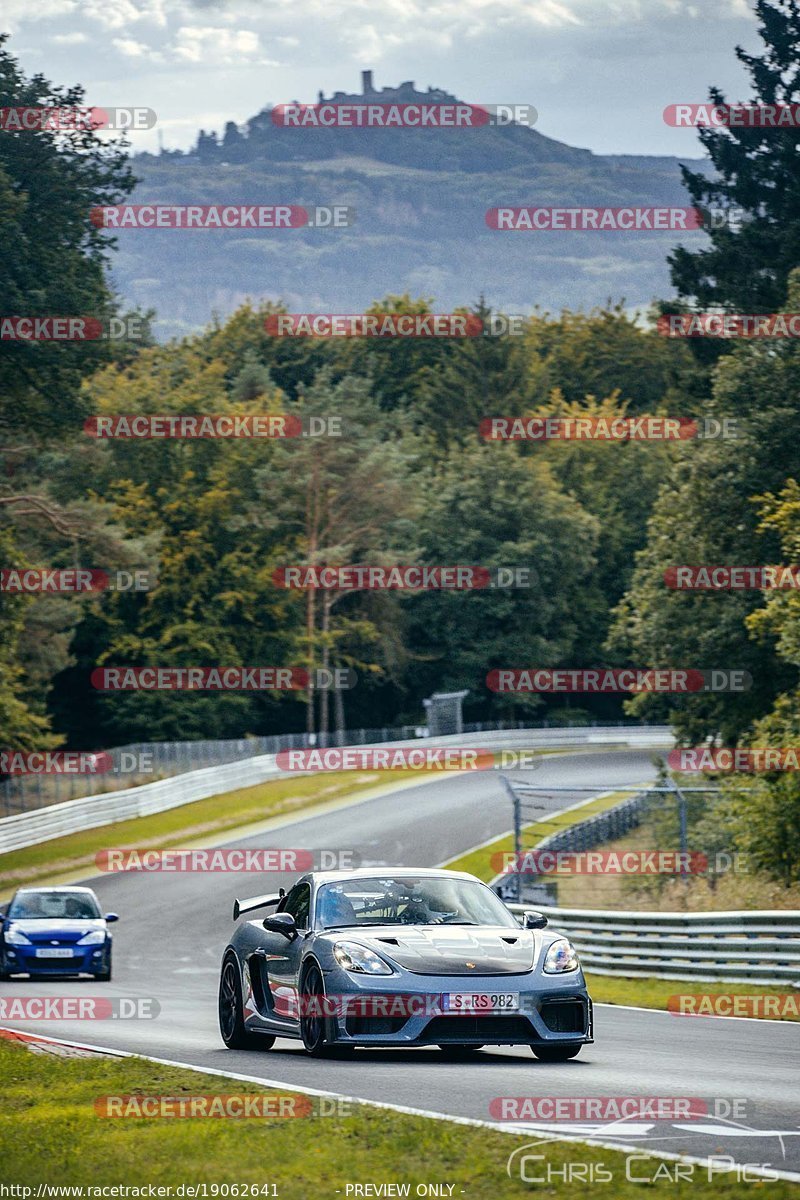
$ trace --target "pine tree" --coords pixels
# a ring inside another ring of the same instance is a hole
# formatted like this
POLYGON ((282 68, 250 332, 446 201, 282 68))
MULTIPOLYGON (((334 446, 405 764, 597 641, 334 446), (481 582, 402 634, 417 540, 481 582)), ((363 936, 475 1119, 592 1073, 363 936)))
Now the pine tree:
MULTIPOLYGON (((683 180, 695 205, 704 210, 719 208, 745 210, 740 224, 708 228, 712 247, 694 252, 679 246, 669 258, 672 281, 680 296, 696 302, 700 307, 721 306, 737 312, 778 312, 786 293, 789 271, 800 263, 800 133, 795 128, 742 128, 701 128, 699 137, 716 170, 714 177, 682 167, 683 180)), ((765 48, 760 58, 737 47, 735 53, 750 75, 755 95, 754 104, 797 104, 800 100, 800 8, 795 0, 757 0, 755 7, 765 48)), ((718 88, 709 89, 712 104, 726 103, 718 88)))

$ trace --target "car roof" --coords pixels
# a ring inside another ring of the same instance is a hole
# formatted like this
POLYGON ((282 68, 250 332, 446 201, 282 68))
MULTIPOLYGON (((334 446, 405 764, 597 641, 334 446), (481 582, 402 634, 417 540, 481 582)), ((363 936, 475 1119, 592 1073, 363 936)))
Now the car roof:
POLYGON ((373 867, 365 867, 346 870, 338 870, 311 872, 303 878, 313 879, 316 884, 371 878, 401 878, 405 877, 452 878, 481 882, 474 875, 460 871, 453 871, 443 868, 435 868, 395 867, 383 865, 377 865, 373 867))

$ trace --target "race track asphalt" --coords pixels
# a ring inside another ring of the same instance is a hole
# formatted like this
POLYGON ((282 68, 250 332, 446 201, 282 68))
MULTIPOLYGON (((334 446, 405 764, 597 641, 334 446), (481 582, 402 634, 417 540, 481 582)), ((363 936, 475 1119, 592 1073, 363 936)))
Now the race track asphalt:
MULTIPOLYGON (((0 996, 83 994, 156 998, 161 1009, 156 1020, 2 1022, 14 1028, 256 1077, 445 1114, 490 1120, 490 1100, 502 1096, 569 1097, 697 1097, 709 1102, 708 1117, 679 1121, 530 1125, 533 1140, 538 1129, 596 1135, 597 1140, 702 1157, 728 1154, 740 1163, 768 1164, 782 1171, 800 1172, 800 1024, 716 1018, 680 1018, 664 1012, 596 1006, 595 1043, 569 1064, 539 1064, 526 1047, 485 1049, 469 1062, 449 1060, 434 1048, 411 1051, 360 1051, 351 1059, 311 1060, 297 1042, 281 1039, 270 1052, 226 1051, 217 1032, 216 995, 220 956, 233 927, 231 912, 234 897, 271 892, 292 882, 292 876, 129 872, 91 878, 105 911, 118 911, 113 982, 16 980, 0 984, 0 996)), ((364 864, 434 866, 510 828, 509 801, 496 774, 479 772, 443 778, 395 793, 295 819, 225 846, 353 850, 364 864)), ((599 792, 649 780, 654 774, 653 751, 624 749, 582 752, 544 758, 528 776, 541 786, 577 789, 552 794, 547 807, 554 810, 587 798, 589 788, 599 792)), ((703 986, 676 982, 675 991, 700 991, 703 986)))

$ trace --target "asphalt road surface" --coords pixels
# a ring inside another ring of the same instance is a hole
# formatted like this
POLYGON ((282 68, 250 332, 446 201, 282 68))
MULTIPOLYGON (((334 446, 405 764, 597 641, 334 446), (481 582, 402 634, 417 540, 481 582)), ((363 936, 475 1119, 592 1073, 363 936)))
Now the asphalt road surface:
MULTIPOLYGON (((490 1103, 494 1097, 696 1097, 708 1101, 708 1116, 687 1120, 528 1124, 534 1141, 538 1130, 596 1136, 598 1140, 702 1157, 729 1155, 740 1163, 768 1165, 782 1171, 800 1172, 800 1028, 798 1024, 722 1018, 680 1018, 664 1012, 596 1006, 595 1043, 564 1065, 537 1063, 527 1047, 485 1049, 469 1062, 450 1061, 436 1049, 359 1051, 351 1060, 311 1060, 299 1043, 279 1038, 271 1052, 226 1051, 217 1032, 216 997, 220 956, 232 929, 231 910, 234 897, 272 892, 292 881, 291 875, 130 873, 91 879, 104 908, 122 915, 114 930, 114 980, 109 985, 83 981, 13 981, 0 984, 0 995, 98 995, 156 998, 161 1010, 156 1020, 3 1022, 16 1028, 301 1086, 447 1114, 491 1120, 490 1103)), ((444 778, 382 797, 283 823, 279 828, 223 843, 229 846, 353 850, 365 864, 433 866, 510 828, 509 801, 496 774, 478 773, 444 778)), ((530 777, 543 786, 607 790, 653 778, 652 752, 638 749, 579 753, 546 758, 530 777)), ((553 810, 587 797, 586 791, 555 793, 547 804, 553 810)), ((700 985, 676 984, 676 990, 701 990, 700 985)))

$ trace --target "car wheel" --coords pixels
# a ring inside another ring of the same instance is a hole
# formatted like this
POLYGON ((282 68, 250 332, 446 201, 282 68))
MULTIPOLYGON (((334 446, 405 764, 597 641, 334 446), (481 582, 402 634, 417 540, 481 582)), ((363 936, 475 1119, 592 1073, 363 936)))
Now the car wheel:
POLYGON ((244 1024, 242 994, 238 964, 234 954, 228 954, 223 961, 220 979, 218 1006, 219 1026, 222 1040, 229 1049, 269 1049, 274 1043, 275 1037, 249 1033, 244 1024))
POLYGON ((335 1049, 326 1040, 326 1018, 323 1012, 324 988, 321 972, 317 966, 311 965, 305 974, 300 991, 301 1001, 300 1032, 305 1049, 310 1055, 318 1057, 332 1053, 335 1049))
POLYGON ((445 1054, 457 1057, 466 1057, 482 1049, 484 1045, 465 1045, 439 1044, 439 1050, 445 1054))
POLYGON ((562 1062, 575 1058, 582 1048, 583 1043, 576 1044, 548 1045, 532 1045, 531 1049, 536 1058, 544 1062, 562 1062))

